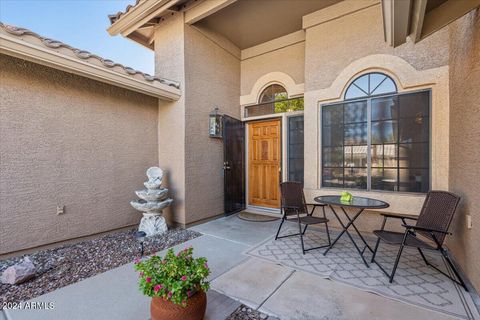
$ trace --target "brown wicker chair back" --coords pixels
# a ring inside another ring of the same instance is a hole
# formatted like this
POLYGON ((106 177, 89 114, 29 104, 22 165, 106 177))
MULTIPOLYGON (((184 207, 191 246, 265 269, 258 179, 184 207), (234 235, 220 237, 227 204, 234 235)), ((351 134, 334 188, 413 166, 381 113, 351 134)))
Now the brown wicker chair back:
POLYGON ((281 194, 281 202, 282 208, 286 215, 295 214, 295 210, 289 209, 287 207, 295 207, 299 208, 299 213, 308 213, 305 199, 303 191, 303 187, 302 183, 298 182, 288 181, 290 182, 284 182, 280 184, 281 194))
MULTIPOLYGON (((449 228, 457 207, 460 200, 460 197, 452 193, 444 191, 429 191, 425 200, 416 225, 420 227, 431 228, 447 232, 449 228)), ((435 236, 441 245, 443 244, 446 234, 437 232, 434 232, 435 236)), ((429 232, 417 231, 422 235, 433 240, 432 236, 429 232)))

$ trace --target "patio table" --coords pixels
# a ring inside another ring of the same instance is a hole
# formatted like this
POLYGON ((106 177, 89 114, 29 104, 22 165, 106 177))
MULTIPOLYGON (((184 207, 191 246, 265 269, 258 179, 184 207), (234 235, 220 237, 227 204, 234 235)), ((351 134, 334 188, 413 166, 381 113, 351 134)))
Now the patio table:
POLYGON ((363 254, 367 247, 373 254, 373 249, 368 244, 357 228, 354 223, 365 209, 381 209, 388 208, 389 204, 383 201, 369 198, 354 196, 352 200, 348 202, 342 201, 340 199, 341 197, 337 195, 329 195, 325 196, 319 196, 314 198, 314 201, 328 205, 336 217, 343 229, 341 232, 323 254, 326 255, 329 251, 345 233, 347 234, 366 266, 370 267, 363 254), (364 244, 366 246, 361 250, 351 235, 348 230, 352 226, 364 244), (348 221, 345 225, 333 207, 340 207, 348 221), (346 208, 350 208, 357 209, 357 212, 351 218, 345 209, 346 208))

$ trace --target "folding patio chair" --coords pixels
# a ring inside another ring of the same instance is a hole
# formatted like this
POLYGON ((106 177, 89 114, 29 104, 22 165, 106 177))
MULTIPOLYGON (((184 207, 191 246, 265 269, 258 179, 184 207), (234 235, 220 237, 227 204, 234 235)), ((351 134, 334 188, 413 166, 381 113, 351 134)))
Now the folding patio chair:
POLYGON ((331 242, 328 226, 328 219, 326 218, 325 207, 327 205, 318 203, 314 204, 307 204, 304 196, 302 183, 298 182, 284 182, 280 184, 281 194, 281 207, 282 215, 281 222, 275 237, 275 240, 282 238, 300 235, 302 251, 304 255, 308 251, 325 247, 330 246, 331 242), (324 245, 305 249, 303 237, 308 226, 315 224, 325 224, 328 240, 328 245, 324 245), (285 220, 293 220, 298 222, 299 233, 285 235, 279 236, 280 231, 285 220), (312 215, 317 207, 321 207, 323 211, 323 217, 316 217, 312 215), (307 205, 313 206, 311 212, 308 212, 307 205), (302 231, 302 224, 306 225, 302 231))
POLYGON ((451 234, 448 230, 461 197, 452 193, 444 191, 430 191, 427 195, 420 213, 418 217, 399 215, 382 214, 384 219, 381 229, 372 232, 378 237, 371 261, 376 263, 380 268, 389 278, 391 284, 401 257, 402 252, 405 246, 417 248, 426 265, 435 269, 453 281, 464 287, 467 292, 468 290, 463 280, 460 276, 447 251, 443 246, 446 235, 451 234), (380 240, 393 245, 400 245, 400 247, 391 274, 388 274, 380 264, 374 260, 380 243, 380 240), (423 252, 422 249, 439 251, 445 259, 457 279, 452 277, 429 262, 423 252), (402 233, 384 230, 387 218, 392 218, 401 219, 406 232, 402 233), (416 225, 410 225, 406 223, 406 219, 416 220, 416 225))

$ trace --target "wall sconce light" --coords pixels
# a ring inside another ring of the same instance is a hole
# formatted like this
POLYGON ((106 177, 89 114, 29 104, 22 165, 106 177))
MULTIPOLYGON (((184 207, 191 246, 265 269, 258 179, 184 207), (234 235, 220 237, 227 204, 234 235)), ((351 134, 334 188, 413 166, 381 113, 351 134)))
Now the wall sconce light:
POLYGON ((222 138, 222 115, 218 114, 219 108, 216 108, 210 113, 209 118, 209 136, 212 138, 222 138))

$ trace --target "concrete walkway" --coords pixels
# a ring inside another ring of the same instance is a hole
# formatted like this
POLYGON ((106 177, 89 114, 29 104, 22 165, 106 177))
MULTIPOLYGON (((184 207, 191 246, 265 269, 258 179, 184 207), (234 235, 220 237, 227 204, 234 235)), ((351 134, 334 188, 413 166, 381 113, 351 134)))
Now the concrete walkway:
MULTIPOLYGON (((195 256, 207 256, 211 270, 212 289, 209 293, 206 320, 223 320, 240 305, 240 301, 260 311, 285 320, 292 319, 433 319, 450 319, 441 314, 388 299, 309 274, 254 258, 250 258, 242 253, 249 248, 273 235, 278 227, 278 222, 245 222, 234 215, 212 221, 191 228, 205 235, 176 246, 177 250, 190 245, 194 247, 195 256)), ((129 319, 136 320, 149 318, 149 298, 142 295, 137 288, 137 275, 133 270, 131 263, 57 290, 34 299, 35 302, 54 302, 54 310, 6 310, 4 316, 7 320, 64 319, 129 319)))
MULTIPOLYGON (((442 314, 386 298, 322 278, 318 276, 254 258, 249 258, 212 281, 212 288, 249 306, 260 311, 284 320, 331 320, 350 319, 354 320, 371 319, 385 320, 389 319, 444 320, 452 318, 442 314)), ((278 227, 278 222, 249 222, 241 220, 234 216, 215 220, 191 229, 217 238, 223 241, 233 241, 251 246, 274 235, 278 227)))

